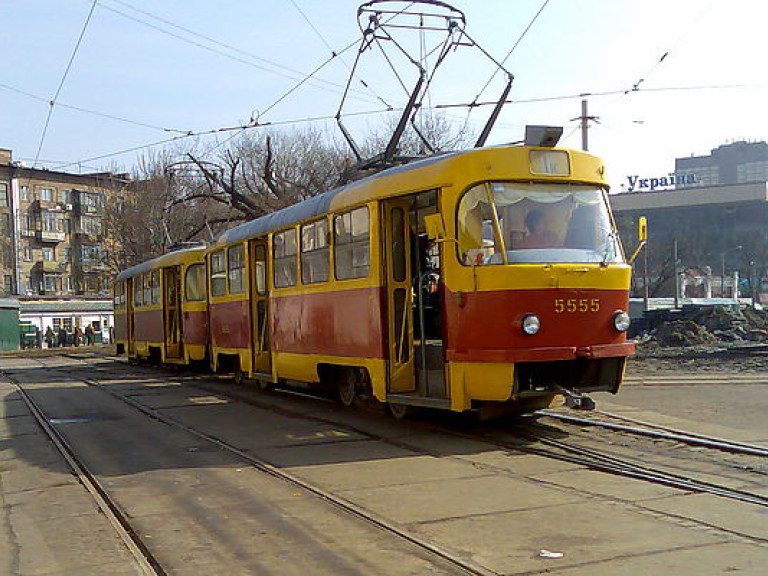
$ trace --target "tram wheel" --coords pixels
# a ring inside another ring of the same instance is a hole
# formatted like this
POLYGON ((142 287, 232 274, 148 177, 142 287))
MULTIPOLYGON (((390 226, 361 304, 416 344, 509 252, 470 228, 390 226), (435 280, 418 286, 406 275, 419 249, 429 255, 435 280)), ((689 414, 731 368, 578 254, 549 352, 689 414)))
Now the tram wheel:
POLYGON ((240 385, 244 383, 245 379, 245 372, 240 369, 235 369, 233 377, 233 381, 236 385, 240 385))
POLYGON ((396 420, 401 421, 407 419, 413 412, 413 407, 409 405, 405 404, 393 403, 387 403, 387 409, 391 416, 396 420))
POLYGON ((354 371, 350 370, 345 370, 343 378, 339 384, 337 390, 340 402, 346 407, 352 407, 357 397, 357 391, 356 389, 357 385, 354 371))

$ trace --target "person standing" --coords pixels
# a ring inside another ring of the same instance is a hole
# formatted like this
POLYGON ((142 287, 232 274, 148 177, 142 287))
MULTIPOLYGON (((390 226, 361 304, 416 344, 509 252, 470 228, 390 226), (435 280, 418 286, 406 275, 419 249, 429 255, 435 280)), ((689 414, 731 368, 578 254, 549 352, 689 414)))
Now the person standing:
POLYGON ((54 342, 55 336, 50 326, 48 326, 45 332, 44 336, 47 348, 52 348, 54 342))
POLYGON ((59 347, 63 347, 67 346, 67 332, 63 325, 59 329, 58 333, 59 341, 59 347))

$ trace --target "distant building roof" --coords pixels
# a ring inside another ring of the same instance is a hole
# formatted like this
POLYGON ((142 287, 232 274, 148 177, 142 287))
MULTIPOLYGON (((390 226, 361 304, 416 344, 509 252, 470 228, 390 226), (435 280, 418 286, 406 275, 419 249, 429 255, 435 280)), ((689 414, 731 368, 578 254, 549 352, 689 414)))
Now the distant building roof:
POLYGON ((113 303, 111 299, 104 299, 100 300, 21 300, 17 302, 21 313, 67 312, 113 312, 113 303))

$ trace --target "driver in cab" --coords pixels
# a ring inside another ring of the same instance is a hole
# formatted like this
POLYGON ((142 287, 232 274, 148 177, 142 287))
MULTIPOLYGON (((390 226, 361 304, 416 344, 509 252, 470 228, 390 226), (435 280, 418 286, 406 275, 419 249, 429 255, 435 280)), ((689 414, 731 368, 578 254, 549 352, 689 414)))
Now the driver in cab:
POLYGON ((522 239, 517 242, 516 248, 523 249, 542 249, 559 247, 561 243, 557 235, 548 229, 544 212, 537 210, 532 210, 525 216, 525 224, 528 232, 522 239))

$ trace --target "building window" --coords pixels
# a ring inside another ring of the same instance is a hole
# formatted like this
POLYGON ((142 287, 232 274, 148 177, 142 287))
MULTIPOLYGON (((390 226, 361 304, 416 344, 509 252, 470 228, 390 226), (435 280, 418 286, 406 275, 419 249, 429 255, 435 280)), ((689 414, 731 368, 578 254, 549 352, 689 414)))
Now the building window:
POLYGON ((6 294, 10 294, 13 293, 13 276, 11 275, 5 275, 4 278, 4 289, 6 294))
POLYGON ((39 197, 41 201, 46 202, 54 202, 54 192, 53 188, 45 187, 39 188, 39 197))
POLYGON ((29 245, 25 245, 24 247, 23 245, 23 259, 26 261, 32 261, 34 258, 34 251, 33 247, 29 245))
POLYGON ((4 214, 0 214, 0 230, 3 234, 7 235, 11 235, 11 225, 10 214, 6 213, 2 213, 4 214))
POLYGON ((62 189, 64 190, 60 190, 59 197, 60 202, 64 204, 71 204, 71 190, 67 189, 62 189))
POLYGON ((279 288, 286 287, 295 286, 297 281, 297 266, 296 257, 297 253, 296 230, 292 229, 273 235, 273 257, 274 279, 275 286, 279 288))
POLYGON ((6 183, 0 183, 0 208, 9 206, 8 187, 6 183))
POLYGON ((363 207, 338 215, 334 219, 334 245, 335 275, 338 280, 342 280, 368 277, 370 265, 369 249, 370 237, 369 211, 367 207, 363 207))
POLYGON ((29 201, 30 199, 29 191, 29 187, 26 185, 22 185, 21 188, 21 200, 24 201, 29 201))
POLYGON ((42 253, 42 257, 44 261, 55 261, 55 253, 54 248, 45 246, 41 249, 42 253))
POLYGON ((58 233, 63 232, 63 224, 62 220, 58 214, 54 212, 42 211, 41 215, 42 219, 42 227, 43 231, 47 232, 58 233))
POLYGON ((308 284, 328 281, 329 275, 328 221, 324 219, 302 226, 301 230, 302 242, 301 265, 302 283, 308 284))
POLYGON ((61 281, 59 276, 53 275, 48 274, 43 276, 43 287, 46 293, 57 292, 61 290, 61 281))
POLYGON ((239 294, 245 292, 244 273, 244 255, 243 244, 230 247, 227 251, 228 263, 229 294, 239 294))

